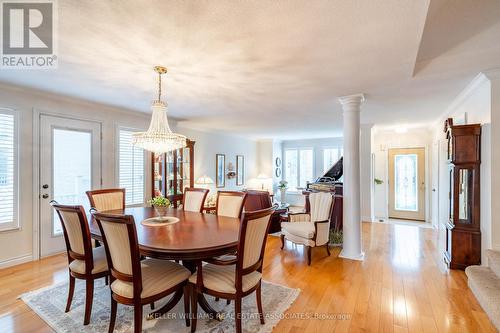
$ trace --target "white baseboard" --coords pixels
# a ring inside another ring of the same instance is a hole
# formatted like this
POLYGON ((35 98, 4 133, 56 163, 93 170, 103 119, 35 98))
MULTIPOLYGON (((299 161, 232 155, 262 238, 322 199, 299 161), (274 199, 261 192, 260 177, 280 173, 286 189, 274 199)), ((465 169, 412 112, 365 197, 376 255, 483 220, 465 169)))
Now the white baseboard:
POLYGON ((374 222, 374 221, 371 217, 367 216, 362 216, 361 219, 362 222, 374 222))
POLYGON ((3 261, 0 262, 0 269, 9 267, 32 261, 33 259, 33 257, 30 253, 29 255, 21 256, 13 258, 3 261))

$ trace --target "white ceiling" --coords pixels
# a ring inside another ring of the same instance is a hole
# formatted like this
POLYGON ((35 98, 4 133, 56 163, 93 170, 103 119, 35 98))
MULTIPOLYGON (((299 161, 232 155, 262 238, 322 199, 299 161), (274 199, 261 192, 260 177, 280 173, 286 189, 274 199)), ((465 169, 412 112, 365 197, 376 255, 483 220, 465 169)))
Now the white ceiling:
POLYGON ((238 1, 228 0, 194 1, 175 0, 167 1, 97 0, 93 1, 59 0, 58 54, 60 68, 49 71, 0 70, 0 80, 149 113, 149 104, 155 97, 156 84, 152 66, 160 64, 170 68, 165 80, 170 116, 178 119, 183 126, 207 130, 219 130, 259 138, 323 137, 340 135, 342 131, 341 109, 336 97, 354 93, 365 93, 368 101, 363 105, 362 122, 386 126, 399 124, 424 125, 439 117, 451 101, 479 71, 500 66, 500 0, 436 0, 431 2, 420 0, 338 0, 238 1))

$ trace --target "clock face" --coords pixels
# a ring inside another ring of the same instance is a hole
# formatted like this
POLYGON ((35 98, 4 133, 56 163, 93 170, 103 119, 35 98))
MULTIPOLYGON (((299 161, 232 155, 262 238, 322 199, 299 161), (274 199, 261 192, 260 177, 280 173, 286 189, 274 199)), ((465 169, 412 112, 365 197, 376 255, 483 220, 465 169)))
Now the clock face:
POLYGON ((277 157, 275 161, 276 167, 280 167, 282 162, 280 157, 277 157))

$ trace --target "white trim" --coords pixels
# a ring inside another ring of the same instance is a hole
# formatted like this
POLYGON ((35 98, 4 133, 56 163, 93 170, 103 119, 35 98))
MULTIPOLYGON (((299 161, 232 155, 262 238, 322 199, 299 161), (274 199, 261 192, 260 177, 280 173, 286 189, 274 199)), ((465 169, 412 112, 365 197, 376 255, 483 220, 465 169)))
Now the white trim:
POLYGON ((497 72, 493 70, 489 71, 481 72, 477 75, 470 82, 455 98, 441 115, 437 119, 432 125, 432 127, 438 126, 447 116, 452 114, 455 109, 474 93, 477 88, 484 83, 489 82, 489 75, 496 78, 497 72), (489 73, 487 75, 484 73, 489 73))
POLYGON ((29 262, 34 260, 32 255, 25 255, 23 256, 16 257, 9 259, 5 260, 0 262, 0 269, 18 265, 24 263, 29 262))
POLYGON ((32 174, 33 180, 32 203, 32 260, 40 260, 40 237, 39 233, 40 227, 40 203, 39 199, 40 179, 40 168, 39 153, 40 149, 39 144, 40 144, 39 139, 40 113, 37 109, 33 108, 32 112, 33 114, 32 135, 33 133, 32 142, 32 159, 33 157, 32 166, 33 167, 32 174))
POLYGON ((482 71, 482 75, 483 73, 488 79, 493 80, 500 79, 500 68, 493 68, 495 69, 491 69, 482 71))
POLYGON ((376 222, 369 216, 361 216, 362 223, 363 222, 376 222))
POLYGON ((22 229, 22 225, 20 215, 20 208, 19 210, 20 202, 19 180, 20 170, 20 146, 21 148, 20 139, 21 141, 20 132, 20 111, 13 108, 4 107, 0 107, 0 114, 12 115, 13 119, 13 128, 14 132, 13 137, 13 155, 14 153, 13 162, 14 162, 13 169, 13 194, 14 198, 13 211, 13 221, 6 223, 0 223, 0 233, 18 230, 22 229))

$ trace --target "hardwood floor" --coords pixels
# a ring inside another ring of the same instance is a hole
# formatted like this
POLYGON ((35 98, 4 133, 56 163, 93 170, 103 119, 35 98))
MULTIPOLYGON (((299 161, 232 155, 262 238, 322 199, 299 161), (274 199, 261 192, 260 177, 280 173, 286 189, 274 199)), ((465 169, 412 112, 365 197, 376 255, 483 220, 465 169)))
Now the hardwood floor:
MULTIPOLYGON (((280 251, 280 241, 278 237, 269 237, 266 249, 264 276, 265 280, 301 289, 301 294, 287 312, 288 317, 281 321, 274 332, 470 332, 497 332, 468 288, 466 275, 461 271, 447 271, 442 260, 441 240, 436 230, 404 225, 395 225, 375 223, 363 223, 363 238, 365 253, 365 262, 350 261, 337 258, 340 249, 332 249, 332 256, 327 258, 325 248, 313 249, 312 266, 307 266, 303 249, 288 242, 284 250, 280 251), (303 319, 314 314, 321 316, 330 315, 344 316, 339 319, 303 319)), ((50 328, 17 297, 24 292, 50 285, 67 279, 66 255, 57 255, 40 261, 0 270, 0 332, 53 332, 50 328)))

